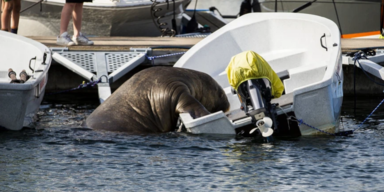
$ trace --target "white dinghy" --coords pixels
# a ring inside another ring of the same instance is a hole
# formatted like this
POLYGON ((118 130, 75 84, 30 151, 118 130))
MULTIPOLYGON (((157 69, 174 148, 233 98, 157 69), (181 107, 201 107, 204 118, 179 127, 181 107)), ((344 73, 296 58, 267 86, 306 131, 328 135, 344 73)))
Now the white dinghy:
MULTIPOLYGON (((169 28, 172 29, 172 24, 179 28, 181 23, 181 16, 190 2, 190 0, 109 0, 93 0, 93 2, 84 2, 82 25, 82 31, 91 36, 159 36, 163 34, 160 30, 169 28)), ((25 36, 57 36, 60 32, 61 12, 66 1, 64 0, 21 0, 22 10, 20 21, 20 25, 18 34, 25 36)), ((73 31, 72 24, 70 24, 68 29, 70 34, 73 31)))
POLYGON ((237 95, 231 91, 225 69, 233 56, 245 51, 254 51, 265 59, 283 82, 285 89, 281 97, 270 102, 280 104, 276 108, 278 128, 283 135, 285 130, 291 130, 296 128, 300 135, 311 135, 318 134, 322 131, 329 133, 337 133, 341 107, 343 98, 343 75, 341 59, 340 33, 336 24, 331 20, 314 15, 293 13, 254 13, 244 15, 223 27, 198 43, 179 59, 175 66, 204 72, 212 76, 221 86, 225 91, 231 106, 230 111, 225 114, 219 112, 196 119, 191 118, 188 114, 181 114, 181 119, 188 131, 194 133, 238 134, 238 128, 252 125, 251 118, 240 109, 241 104, 237 95), (293 120, 302 120, 301 124, 293 120))
POLYGON ((19 130, 30 125, 34 120, 37 111, 43 98, 48 77, 48 70, 51 64, 51 52, 47 47, 42 44, 27 38, 6 32, 0 31, 0 97, 0 128, 12 130, 19 130), (11 67, 15 73, 18 79, 20 79, 19 74, 24 69, 29 76, 29 79, 23 83, 10 83, 11 81, 8 71, 11 67))

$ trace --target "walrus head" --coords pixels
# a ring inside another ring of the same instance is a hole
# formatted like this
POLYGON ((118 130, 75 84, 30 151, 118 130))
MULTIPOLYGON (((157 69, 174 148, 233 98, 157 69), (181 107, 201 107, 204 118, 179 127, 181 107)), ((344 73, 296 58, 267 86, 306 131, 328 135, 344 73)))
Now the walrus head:
POLYGON ((206 108, 208 111, 212 113, 220 111, 226 112, 228 111, 230 107, 230 102, 229 104, 228 99, 223 89, 218 85, 213 87, 216 89, 206 90, 202 93, 205 93, 204 99, 202 102, 202 103, 206 108), (210 97, 213 97, 209 99, 206 99, 210 97), (210 100, 211 101, 206 101, 206 100, 210 100))
POLYGON ((226 112, 230 109, 230 104, 224 90, 221 87, 212 77, 204 73, 200 72, 199 79, 200 83, 196 83, 197 87, 195 87, 195 90, 200 90, 195 92, 195 98, 211 113, 217 112, 220 111, 226 112))

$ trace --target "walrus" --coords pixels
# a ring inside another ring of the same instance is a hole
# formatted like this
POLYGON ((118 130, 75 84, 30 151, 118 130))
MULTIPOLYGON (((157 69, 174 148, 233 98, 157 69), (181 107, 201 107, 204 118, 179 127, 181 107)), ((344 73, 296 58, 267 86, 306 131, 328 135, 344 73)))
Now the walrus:
POLYGON ((168 67, 152 67, 141 71, 135 74, 118 88, 108 99, 96 108, 86 119, 85 126, 96 130, 114 131, 130 133, 161 133, 175 131, 179 113, 190 113, 193 118, 197 118, 221 110, 225 112, 229 110, 230 105, 224 91, 216 81, 212 77, 207 74, 189 69, 168 67))

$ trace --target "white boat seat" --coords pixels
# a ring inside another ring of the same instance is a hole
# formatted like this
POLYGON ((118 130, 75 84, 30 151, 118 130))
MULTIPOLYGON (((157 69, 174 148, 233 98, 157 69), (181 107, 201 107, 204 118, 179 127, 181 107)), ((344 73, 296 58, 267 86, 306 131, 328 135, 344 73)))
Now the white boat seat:
POLYGON ((281 81, 285 81, 283 80, 290 78, 290 76, 288 70, 283 70, 285 71, 281 71, 277 73, 276 73, 281 80, 281 81))
MULTIPOLYGON (((272 99, 271 102, 272 103, 278 103, 280 108, 285 106, 292 105, 293 103, 293 93, 291 93, 289 94, 283 95, 280 97, 276 99, 272 99)), ((243 110, 239 109, 236 109, 227 114, 227 116, 230 120, 234 122, 243 119, 247 117, 247 116, 243 110)), ((277 110, 279 110, 278 108, 277 110)))
POLYGON ((8 76, 8 71, 0 71, 0 81, 1 83, 8 82, 9 84, 10 80, 8 76))
POLYGON ((0 78, 8 78, 8 72, 6 71, 0 71, 0 78))
POLYGON ((271 100, 271 103, 278 103, 280 107, 283 107, 284 106, 293 104, 293 96, 294 94, 292 93, 288 93, 290 94, 285 94, 278 98, 274 99, 271 100))

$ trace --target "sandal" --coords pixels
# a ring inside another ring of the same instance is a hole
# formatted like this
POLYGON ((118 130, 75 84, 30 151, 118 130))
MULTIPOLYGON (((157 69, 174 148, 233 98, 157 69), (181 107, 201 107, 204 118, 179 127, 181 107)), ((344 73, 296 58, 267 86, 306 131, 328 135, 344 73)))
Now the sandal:
POLYGON ((15 73, 11 67, 8 71, 9 72, 8 75, 10 79, 11 77, 11 80, 17 80, 16 77, 17 73, 16 75, 16 71, 15 73))
POLYGON ((29 77, 25 70, 22 70, 19 75, 20 76, 20 80, 24 82, 28 80, 29 78, 29 77))
POLYGON ((16 78, 16 74, 11 68, 7 71, 9 71, 8 75, 11 79, 11 82, 9 83, 24 83, 24 81, 19 80, 16 78))

